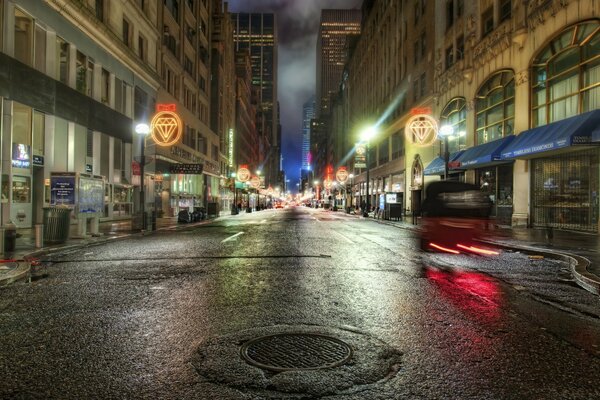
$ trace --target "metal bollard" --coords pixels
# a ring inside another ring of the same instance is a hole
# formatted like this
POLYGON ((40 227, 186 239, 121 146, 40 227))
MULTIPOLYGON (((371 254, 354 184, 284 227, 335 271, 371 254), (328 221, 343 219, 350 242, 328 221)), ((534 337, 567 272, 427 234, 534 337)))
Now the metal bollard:
POLYGON ((4 247, 5 229, 2 227, 0 227, 0 257, 4 258, 4 247))
POLYGON ((36 224, 35 227, 35 247, 38 248, 42 248, 43 246, 43 238, 44 228, 43 224, 36 224))

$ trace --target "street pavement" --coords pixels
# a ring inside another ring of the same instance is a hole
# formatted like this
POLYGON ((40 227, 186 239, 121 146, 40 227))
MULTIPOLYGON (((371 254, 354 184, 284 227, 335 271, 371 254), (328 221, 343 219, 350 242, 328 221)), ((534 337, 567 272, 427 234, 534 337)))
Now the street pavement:
MULTIPOLYGON (((542 252, 579 255, 590 262, 578 268, 573 268, 573 272, 579 280, 587 281, 586 289, 600 295, 600 236, 581 232, 554 230, 549 240, 546 229, 496 227, 491 234, 494 243, 505 246, 509 248, 542 252)), ((7 253, 0 264, 0 286, 31 277, 36 271, 35 264, 32 270, 29 259, 38 257, 49 252, 54 252, 79 246, 85 246, 135 234, 140 234, 138 230, 133 230, 131 220, 101 222, 99 226, 99 235, 95 236, 78 237, 77 225, 71 225, 71 231, 68 239, 65 243, 57 245, 51 245, 41 248, 35 248, 35 229, 19 229, 15 251, 7 253)), ((370 218, 378 222, 395 226, 402 229, 418 231, 418 223, 414 225, 409 217, 398 220, 386 220, 374 218, 372 212, 370 218)), ((175 217, 157 219, 157 230, 182 228, 182 224, 178 224, 175 217)), ((317 209, 321 212, 363 219, 360 214, 346 214, 342 211, 333 212, 329 210, 317 209)))

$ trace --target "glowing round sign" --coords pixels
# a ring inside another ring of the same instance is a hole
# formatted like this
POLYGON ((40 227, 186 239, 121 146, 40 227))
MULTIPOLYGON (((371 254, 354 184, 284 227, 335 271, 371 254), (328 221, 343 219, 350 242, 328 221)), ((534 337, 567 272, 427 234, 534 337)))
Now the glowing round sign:
POLYGON ((178 115, 172 111, 159 111, 154 116, 151 122, 151 135, 156 144, 160 146, 170 146, 176 143, 181 139, 182 133, 182 122, 178 115))
POLYGON ((336 180, 343 184, 344 183, 347 181, 349 175, 347 170, 343 167, 342 166, 336 173, 336 180))
POLYGON ((327 189, 331 189, 331 188, 333 184, 332 180, 328 179, 325 179, 323 183, 324 187, 327 189))
POLYGON ((429 146, 436 140, 438 128, 437 121, 429 115, 425 114, 418 114, 409 119, 406 125, 405 134, 408 141, 418 146, 429 146))
POLYGON ((258 176, 254 176, 250 179, 250 183, 253 188, 259 188, 260 184, 260 178, 258 176))
POLYGON ((237 174, 237 179, 242 182, 247 182, 250 178, 251 174, 248 168, 242 167, 238 169, 237 174))

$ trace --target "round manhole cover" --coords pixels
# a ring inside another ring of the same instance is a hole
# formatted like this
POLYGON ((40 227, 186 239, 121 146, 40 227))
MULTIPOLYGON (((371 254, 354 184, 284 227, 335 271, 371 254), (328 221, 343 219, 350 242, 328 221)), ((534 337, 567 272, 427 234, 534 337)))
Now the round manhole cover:
POLYGON ((241 349, 241 355, 248 363, 262 369, 274 371, 310 370, 336 367, 347 363, 352 355, 352 348, 344 342, 334 337, 317 334, 301 333, 284 333, 259 337, 246 342, 241 349))

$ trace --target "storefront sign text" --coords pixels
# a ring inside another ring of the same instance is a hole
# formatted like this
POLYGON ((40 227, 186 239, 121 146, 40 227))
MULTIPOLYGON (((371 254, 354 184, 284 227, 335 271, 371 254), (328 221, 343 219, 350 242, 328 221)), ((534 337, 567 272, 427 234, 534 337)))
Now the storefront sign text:
POLYGON ((171 164, 169 167, 169 172, 172 174, 179 174, 198 175, 202 174, 203 170, 203 164, 171 164))
POLYGON ((66 174, 64 175, 52 175, 50 179, 51 194, 50 205, 62 205, 75 206, 75 188, 76 178, 75 174, 66 174))

